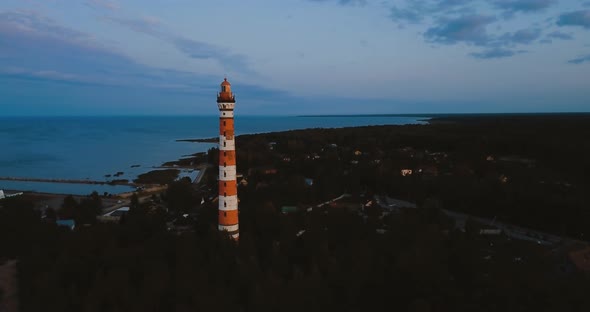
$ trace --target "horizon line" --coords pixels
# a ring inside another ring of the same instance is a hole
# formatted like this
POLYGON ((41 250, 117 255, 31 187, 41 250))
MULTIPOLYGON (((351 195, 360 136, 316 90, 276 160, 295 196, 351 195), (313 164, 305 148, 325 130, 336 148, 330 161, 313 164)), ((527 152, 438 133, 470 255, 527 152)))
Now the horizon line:
MULTIPOLYGON (((238 116, 251 117, 418 117, 463 116, 486 115, 553 115, 571 115, 590 114, 590 111, 547 111, 535 112, 531 111, 529 112, 452 112, 410 113, 362 113, 340 114, 241 114, 238 116)), ((27 117, 31 118, 36 117, 60 118, 93 117, 113 117, 117 118, 124 117, 218 117, 218 114, 194 114, 196 115, 186 114, 84 114, 62 115, 43 114, 33 115, 17 114, 19 115, 8 115, 0 116, 0 118, 18 118, 27 117)))

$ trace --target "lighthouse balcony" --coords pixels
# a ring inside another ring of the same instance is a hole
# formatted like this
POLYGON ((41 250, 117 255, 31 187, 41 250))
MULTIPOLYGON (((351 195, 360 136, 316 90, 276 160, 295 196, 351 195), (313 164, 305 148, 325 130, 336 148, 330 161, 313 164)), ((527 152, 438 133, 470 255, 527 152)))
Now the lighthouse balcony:
POLYGON ((235 97, 233 94, 231 95, 220 93, 219 93, 217 97, 217 102, 220 103, 235 103, 235 97))
MULTIPOLYGON (((218 108, 221 110, 233 110, 235 106, 236 105, 232 102, 218 102, 218 108)), ((234 115, 230 116, 233 117, 233 116, 234 115)))

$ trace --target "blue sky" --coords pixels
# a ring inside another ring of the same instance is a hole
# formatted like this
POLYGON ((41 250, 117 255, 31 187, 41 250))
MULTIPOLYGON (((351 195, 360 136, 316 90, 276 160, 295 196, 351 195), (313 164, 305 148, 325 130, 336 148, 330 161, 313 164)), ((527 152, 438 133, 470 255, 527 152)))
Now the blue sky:
POLYGON ((247 115, 290 114, 545 112, 590 111, 590 0, 409 0, 391 1, 352 0, 210 1, 184 0, 151 1, 139 0, 1 0, 0 5, 0 115, 141 115, 216 114, 215 93, 226 74, 237 95, 237 113, 247 115))

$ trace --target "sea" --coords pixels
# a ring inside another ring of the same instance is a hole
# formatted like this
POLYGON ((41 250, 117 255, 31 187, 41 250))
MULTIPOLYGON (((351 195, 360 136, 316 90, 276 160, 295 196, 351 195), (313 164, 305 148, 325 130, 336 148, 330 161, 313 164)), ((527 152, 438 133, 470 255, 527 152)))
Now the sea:
MULTIPOLYGON (((218 136, 218 116, 130 116, 102 117, 0 117, 0 177, 76 180, 107 181, 111 179, 127 179, 132 180, 140 174, 159 168, 164 162, 171 161, 199 152, 205 152, 217 144, 211 143, 178 142, 182 139, 210 138, 218 136), (117 173, 121 174, 117 177, 112 177, 117 173)), ((423 124, 429 116, 378 115, 370 116, 235 116, 236 135, 312 128, 333 128, 375 125, 423 124)), ((0 190, 29 191, 48 193, 83 195, 94 192, 115 194, 134 190, 128 185, 113 185, 10 181, 0 180, 0 190)))

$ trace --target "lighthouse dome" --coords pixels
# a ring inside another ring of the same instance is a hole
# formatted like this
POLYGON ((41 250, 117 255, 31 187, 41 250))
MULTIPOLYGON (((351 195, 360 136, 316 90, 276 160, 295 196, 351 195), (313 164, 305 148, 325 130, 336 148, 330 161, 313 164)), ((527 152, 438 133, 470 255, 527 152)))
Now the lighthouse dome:
POLYGON ((231 89, 231 85, 227 80, 227 78, 224 78, 224 80, 221 84, 220 93, 218 93, 218 103, 224 102, 227 103, 235 103, 235 97, 232 92, 231 89))

